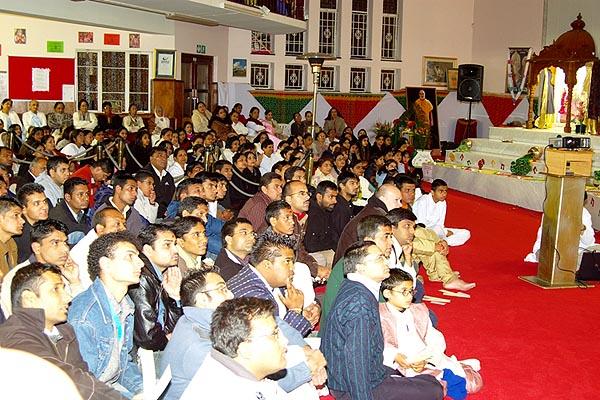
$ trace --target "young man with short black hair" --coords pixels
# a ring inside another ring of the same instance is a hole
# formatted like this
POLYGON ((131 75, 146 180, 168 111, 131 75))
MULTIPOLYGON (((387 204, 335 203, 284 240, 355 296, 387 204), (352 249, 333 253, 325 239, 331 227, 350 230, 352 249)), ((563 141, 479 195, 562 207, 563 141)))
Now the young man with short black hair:
POLYGON ((0 346, 27 352, 42 358, 63 370, 75 384, 82 398, 99 400, 110 399, 126 399, 116 391, 94 377, 80 353, 79 344, 72 326, 66 322, 71 295, 66 290, 61 271, 54 265, 36 262, 22 268, 15 274, 11 299, 15 312, 6 322, 0 325, 0 346))
POLYGON ((90 219, 85 212, 89 204, 89 189, 85 179, 78 177, 71 177, 65 181, 63 186, 64 194, 64 199, 49 211, 49 218, 61 221, 66 224, 69 234, 69 244, 74 245, 90 231, 90 219))
POLYGON ((31 182, 24 185, 17 191, 17 199, 23 208, 22 211, 24 222, 22 234, 14 237, 18 251, 18 258, 17 263, 19 264, 28 259, 31 254, 31 244, 30 235, 34 224, 39 221, 48 219, 49 211, 49 203, 44 191, 44 187, 39 184, 31 182))
POLYGON ((63 198, 63 183, 70 177, 69 162, 65 157, 54 156, 56 157, 50 157, 47 163, 46 171, 38 176, 35 180, 35 183, 41 184, 45 189, 45 193, 50 202, 53 207, 57 205, 58 201, 63 198))
POLYGON ((143 259, 145 264, 142 271, 139 285, 130 288, 128 292, 135 304, 135 312, 134 343, 138 346, 149 350, 160 351, 164 349, 182 311, 179 301, 180 297, 181 272, 177 266, 178 258, 176 247, 176 237, 171 228, 163 224, 150 224, 138 234, 139 245, 142 246, 143 259))
POLYGON ((73 299, 68 314, 68 321, 74 328, 82 357, 86 361, 91 372, 101 381, 124 393, 128 398, 142 392, 142 376, 138 366, 134 361, 131 354, 133 349, 134 305, 127 293, 129 287, 139 283, 143 261, 140 259, 135 237, 125 232, 114 232, 99 237, 90 246, 88 258, 88 270, 93 283, 90 287, 73 299))

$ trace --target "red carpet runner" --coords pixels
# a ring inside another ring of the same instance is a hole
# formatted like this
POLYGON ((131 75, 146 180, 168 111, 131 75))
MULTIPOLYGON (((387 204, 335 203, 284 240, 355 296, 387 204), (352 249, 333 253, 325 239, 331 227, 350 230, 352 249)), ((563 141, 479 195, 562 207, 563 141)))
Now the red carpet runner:
MULTIPOLYGON (((545 399, 600 399, 600 379, 597 366, 600 361, 600 288, 582 289, 543 290, 521 281, 516 276, 536 274, 537 265, 523 262, 524 256, 529 252, 534 241, 541 214, 453 191, 448 197, 447 227, 468 228, 473 236, 466 245, 451 249, 450 260, 453 267, 468 281, 477 283, 477 287, 471 291, 472 299, 452 298, 452 302, 445 306, 430 305, 439 317, 439 327, 446 337, 449 354, 454 354, 459 358, 477 358, 481 361, 484 386, 481 392, 470 397, 476 399, 510 400, 545 399)), ((443 297, 438 291, 442 285, 438 283, 426 283, 426 294, 443 297)))

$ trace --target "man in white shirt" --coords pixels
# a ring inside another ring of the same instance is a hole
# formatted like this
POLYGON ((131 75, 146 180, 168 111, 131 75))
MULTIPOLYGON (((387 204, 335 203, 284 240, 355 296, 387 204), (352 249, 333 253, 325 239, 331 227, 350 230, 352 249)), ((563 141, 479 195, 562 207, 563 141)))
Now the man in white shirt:
POLYGON ((269 139, 265 139, 261 144, 262 154, 259 158, 260 158, 260 165, 259 170, 260 168, 261 175, 271 172, 273 165, 277 162, 281 160, 281 156, 276 156, 274 153, 274 145, 273 141, 269 139))
POLYGON ((418 218, 417 223, 423 223, 426 227, 435 231, 441 239, 445 239, 449 246, 460 246, 470 239, 470 233, 467 229, 449 228, 445 228, 446 204, 446 199, 448 192, 448 187, 447 183, 440 179, 436 179, 432 182, 431 193, 422 196, 413 204, 413 212, 418 218))
POLYGON ((115 232, 126 231, 125 218, 120 211, 113 207, 107 207, 97 212, 96 212, 92 220, 92 229, 71 249, 70 254, 71 259, 79 266, 79 275, 82 287, 86 290, 92 283, 88 270, 88 254, 91 243, 101 236, 110 233, 115 232))
POLYGON ((155 223, 157 218, 158 209, 159 205, 156 201, 156 195, 154 179, 151 173, 142 169, 135 174, 135 177, 137 185, 137 197, 133 207, 139 212, 139 214, 151 223, 155 223))
POLYGON ((47 125, 46 117, 43 112, 38 111, 39 104, 37 100, 32 100, 29 104, 29 111, 25 112, 22 117, 25 135, 28 136, 30 127, 43 127, 47 125))

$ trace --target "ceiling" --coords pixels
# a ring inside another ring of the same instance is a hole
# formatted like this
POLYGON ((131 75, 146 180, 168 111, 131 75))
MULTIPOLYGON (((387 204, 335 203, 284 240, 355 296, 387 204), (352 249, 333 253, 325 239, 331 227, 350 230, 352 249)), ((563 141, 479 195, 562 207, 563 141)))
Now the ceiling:
MULTIPOLYGON (((286 17, 270 12, 267 8, 262 9, 238 4, 231 1, 217 0, 96 0, 87 0, 97 3, 149 12, 163 15, 168 19, 211 26, 220 25, 275 34, 281 34, 299 32, 306 30, 307 22, 286 17)), ((72 0, 74 5, 78 2, 83 0, 72 0)))

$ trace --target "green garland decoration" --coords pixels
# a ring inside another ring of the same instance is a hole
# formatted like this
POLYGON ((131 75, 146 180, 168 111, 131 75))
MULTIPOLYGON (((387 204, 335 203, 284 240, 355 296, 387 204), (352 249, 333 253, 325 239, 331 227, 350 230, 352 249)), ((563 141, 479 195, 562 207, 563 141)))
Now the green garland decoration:
POLYGON ((510 168, 511 172, 515 175, 522 176, 526 176, 530 171, 531 173, 532 168, 531 164, 533 160, 533 154, 528 154, 519 158, 512 162, 510 168))

